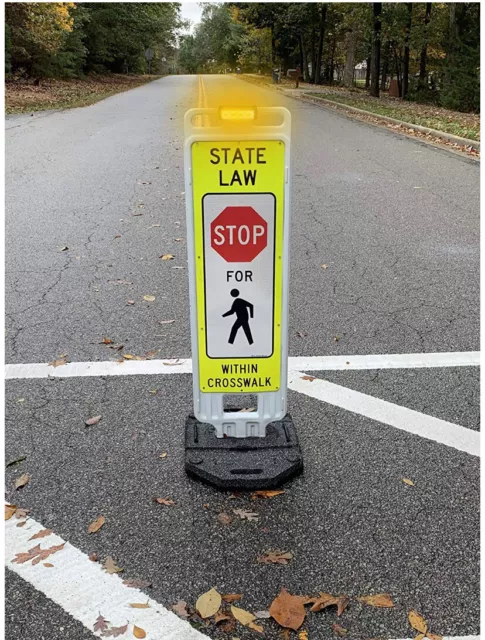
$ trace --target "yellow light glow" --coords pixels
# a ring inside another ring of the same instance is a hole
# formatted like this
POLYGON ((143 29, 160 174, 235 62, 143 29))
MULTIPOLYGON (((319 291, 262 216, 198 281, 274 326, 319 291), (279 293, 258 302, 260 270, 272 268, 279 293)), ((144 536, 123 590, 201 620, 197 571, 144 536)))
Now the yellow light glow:
POLYGON ((224 121, 252 121, 256 119, 256 107, 219 107, 219 118, 224 121))

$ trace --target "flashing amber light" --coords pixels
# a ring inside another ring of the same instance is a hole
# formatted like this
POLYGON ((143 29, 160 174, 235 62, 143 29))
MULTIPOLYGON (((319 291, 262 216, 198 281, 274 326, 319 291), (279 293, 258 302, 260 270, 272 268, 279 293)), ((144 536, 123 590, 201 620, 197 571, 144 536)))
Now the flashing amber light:
POLYGON ((219 118, 224 121, 231 122, 254 121, 256 118, 256 107, 219 107, 219 118))

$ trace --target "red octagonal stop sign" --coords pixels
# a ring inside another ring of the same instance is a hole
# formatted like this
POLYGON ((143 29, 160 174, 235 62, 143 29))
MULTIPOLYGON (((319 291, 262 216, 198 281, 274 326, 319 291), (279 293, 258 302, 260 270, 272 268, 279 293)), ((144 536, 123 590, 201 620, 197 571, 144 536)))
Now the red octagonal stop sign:
POLYGON ((228 206, 211 222, 211 247, 228 262, 251 262, 267 245, 267 222, 250 206, 228 206))

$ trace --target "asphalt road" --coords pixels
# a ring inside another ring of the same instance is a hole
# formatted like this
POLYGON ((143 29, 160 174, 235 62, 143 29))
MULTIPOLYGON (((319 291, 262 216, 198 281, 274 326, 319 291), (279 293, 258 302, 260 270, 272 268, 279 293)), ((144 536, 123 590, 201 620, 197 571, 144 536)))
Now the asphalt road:
MULTIPOLYGON (((252 611, 267 609, 283 585, 292 593, 392 593, 395 609, 373 609, 354 602, 339 620, 333 610, 310 616, 306 625, 310 639, 335 637, 331 623, 338 622, 349 630, 348 638, 406 638, 412 635, 406 612, 416 608, 430 621, 433 632, 454 636, 479 633, 478 458, 291 391, 288 403, 296 424, 305 460, 305 474, 288 485, 283 496, 256 503, 244 494, 236 499, 186 478, 183 471, 183 422, 191 407, 191 377, 184 375, 56 379, 7 382, 6 459, 27 458, 7 471, 8 498, 31 510, 31 515, 87 554, 112 555, 129 576, 151 580, 150 596, 167 607, 181 598, 192 604, 208 588, 245 594, 240 606, 252 611), (266 549, 292 550, 295 558, 286 566, 259 565, 255 559, 266 549), (221 524, 216 515, 244 506, 259 512, 259 521, 221 524), (102 512, 107 522, 96 536, 87 535, 87 526, 102 512), (173 509, 161 509, 151 501, 154 495, 171 496, 177 503, 173 509), (10 488, 22 471, 32 475, 31 483, 15 494, 10 488), (83 420, 100 413, 104 419, 88 430, 83 420), (404 485, 402 477, 414 479, 415 487, 404 485)), ((82 109, 6 118, 6 363, 50 362, 65 353, 71 362, 116 360, 122 352, 140 356, 156 350, 156 358, 190 357, 183 164, 183 113, 199 101, 197 76, 165 78, 82 109), (105 337, 124 347, 120 353, 101 343, 105 337), (169 252, 175 260, 158 259, 169 252)), ((470 351, 479 349, 479 165, 473 161, 340 115, 227 77, 203 76, 209 106, 238 91, 248 100, 288 106, 293 117, 293 182, 289 342, 290 356, 340 355, 470 351)), ((440 369, 313 373, 318 377, 471 429, 479 429, 479 379, 474 366, 440 369)), ((86 638, 91 634, 60 608, 11 572, 7 573, 7 639, 86 638)), ((277 624, 263 620, 266 638, 279 638, 277 624)), ((232 635, 244 640, 256 634, 240 626, 232 635)), ((233 637, 209 627, 209 637, 233 637)))

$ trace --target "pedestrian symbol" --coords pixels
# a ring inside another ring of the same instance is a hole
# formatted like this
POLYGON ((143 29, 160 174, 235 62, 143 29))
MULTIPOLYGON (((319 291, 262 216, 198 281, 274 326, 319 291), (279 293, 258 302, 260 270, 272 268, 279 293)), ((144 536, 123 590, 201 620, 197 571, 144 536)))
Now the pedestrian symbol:
POLYGON ((222 317, 226 317, 236 313, 236 320, 233 325, 230 334, 228 343, 233 345, 239 328, 242 328, 246 336, 249 345, 253 345, 253 340, 249 324, 249 317, 254 318, 253 314, 254 308, 252 304, 238 297, 240 293, 238 289, 232 289, 230 293, 232 297, 236 298, 233 303, 231 309, 222 315, 222 317))

